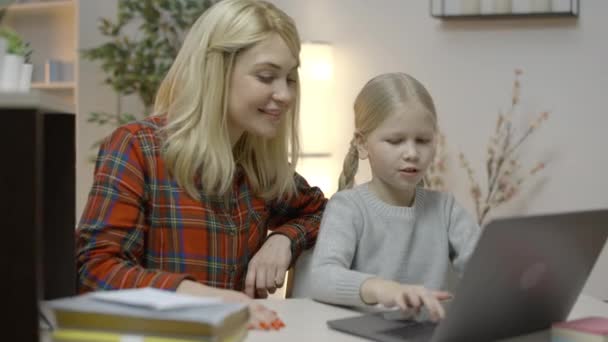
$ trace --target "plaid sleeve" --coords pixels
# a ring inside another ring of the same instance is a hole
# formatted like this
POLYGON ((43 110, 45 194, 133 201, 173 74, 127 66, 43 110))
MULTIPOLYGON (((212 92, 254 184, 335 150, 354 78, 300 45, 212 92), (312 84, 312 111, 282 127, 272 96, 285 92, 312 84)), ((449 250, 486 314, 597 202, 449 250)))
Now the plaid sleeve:
POLYGON ((321 190, 317 187, 311 187, 302 176, 296 173, 295 177, 298 193, 289 200, 281 201, 276 202, 272 210, 272 218, 269 223, 269 228, 272 232, 269 236, 276 234, 283 234, 290 238, 291 242, 292 258, 292 262, 296 259, 302 251, 313 246, 316 241, 319 229, 322 214, 327 202, 327 200, 321 190))
POLYGON ((127 128, 119 128, 101 145, 95 169, 93 184, 76 233, 76 251, 79 293, 95 290, 143 287, 154 287, 174 290, 187 275, 169 273, 156 270, 145 269, 141 263, 144 252, 144 243, 147 230, 143 200, 145 193, 143 154, 138 139, 127 128))

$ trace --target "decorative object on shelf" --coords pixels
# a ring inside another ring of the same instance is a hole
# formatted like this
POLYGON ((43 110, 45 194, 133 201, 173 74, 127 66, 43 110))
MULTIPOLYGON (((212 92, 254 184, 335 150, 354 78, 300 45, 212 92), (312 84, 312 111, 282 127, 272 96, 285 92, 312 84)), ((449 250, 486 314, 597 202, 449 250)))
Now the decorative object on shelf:
POLYGON ((477 220, 480 225, 486 222, 488 215, 492 210, 510 200, 519 193, 522 185, 527 178, 535 175, 545 167, 545 163, 541 162, 536 163, 533 167, 522 170, 522 166, 518 159, 517 152, 531 134, 538 130, 542 123, 548 119, 549 112, 541 112, 529 125, 525 131, 519 133, 513 124, 513 118, 517 111, 520 100, 520 83, 519 78, 523 71, 516 69, 510 110, 505 113, 499 112, 494 135, 490 139, 488 146, 487 157, 485 161, 486 181, 485 188, 479 183, 471 166, 462 152, 459 156, 461 166, 466 170, 471 186, 470 193, 473 199, 477 220))
MULTIPOLYGON (((63 101, 75 104, 77 100, 77 94, 73 91, 76 85, 73 79, 69 81, 75 86, 70 87, 56 87, 60 84, 47 84, 44 79, 45 59, 60 57, 66 59, 75 60, 77 51, 77 36, 72 35, 78 26, 76 20, 79 15, 78 10, 78 0, 12 0, 6 1, 0 3, 6 3, 5 9, 6 13, 4 20, 5 25, 21 35, 24 40, 28 41, 31 45, 36 47, 36 54, 32 60, 32 65, 24 64, 20 73, 17 90, 24 92, 30 89, 42 89, 55 90, 60 89, 64 92, 59 94, 63 101), (33 21, 39 24, 32 25, 33 21), (56 37, 62 37, 58 41, 56 37)), ((69 70, 72 75, 76 70, 69 70)))
POLYGON ((33 64, 28 62, 26 62, 21 65, 20 76, 17 89, 18 92, 29 92, 31 88, 31 84, 33 71, 33 64))
POLYGON ((49 59, 45 62, 44 69, 44 82, 48 84, 52 84, 70 82, 74 82, 74 73, 73 75, 74 66, 73 62, 64 61, 53 59, 49 59))
POLYGON ((491 1, 492 5, 492 9, 491 13, 496 14, 508 14, 512 12, 512 0, 493 0, 491 1))
POLYGON ((481 0, 460 0, 460 12, 461 14, 472 15, 476 15, 480 14, 481 10, 481 0))
POLYGON ((525 17, 579 17, 580 0, 430 0, 430 12, 433 17, 444 19, 453 19, 464 18, 468 19, 477 18, 502 18, 525 17))
MULTIPOLYGON (((83 51, 83 58, 100 63, 102 70, 107 74, 104 83, 112 88, 118 96, 115 113, 99 112, 90 113, 88 122, 99 125, 111 125, 115 127, 134 120, 141 116, 123 112, 121 108, 121 98, 130 95, 136 95, 144 106, 143 115, 148 115, 151 111, 158 86, 176 56, 186 31, 194 22, 198 16, 219 0, 121 0, 118 4, 118 12, 116 22, 106 18, 100 18, 99 30, 102 35, 109 38, 107 43, 83 51), (137 34, 126 33, 133 25, 137 25, 137 34)), ((93 150, 98 148, 100 140, 92 146, 93 150)))
POLYGON ((25 92, 29 91, 32 74, 32 65, 30 61, 32 50, 28 43, 24 41, 18 33, 7 27, 2 27, 0 30, 0 37, 6 41, 6 50, 2 58, 0 65, 0 91, 7 92, 25 92))
POLYGON ((447 191, 447 186, 443 177, 447 169, 447 163, 446 140, 444 133, 439 133, 438 138, 435 156, 433 162, 429 167, 423 179, 425 188, 438 191, 447 191))
POLYGON ((552 10, 552 0, 531 0, 530 5, 530 12, 542 12, 540 13, 547 12, 551 12, 552 10))
POLYGON ((3 37, 0 36, 0 83, 2 79, 3 60, 7 50, 7 40, 3 37))

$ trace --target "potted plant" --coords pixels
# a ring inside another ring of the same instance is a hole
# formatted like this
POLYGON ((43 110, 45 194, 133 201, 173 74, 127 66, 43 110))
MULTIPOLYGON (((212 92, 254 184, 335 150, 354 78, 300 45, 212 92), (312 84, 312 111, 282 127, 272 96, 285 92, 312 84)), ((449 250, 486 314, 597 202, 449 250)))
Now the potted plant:
POLYGON ((2 61, 0 76, 0 89, 4 91, 28 91, 31 80, 32 70, 32 66, 30 62, 30 58, 32 50, 28 42, 23 41, 17 32, 7 27, 2 27, 0 30, 0 35, 6 42, 6 51, 2 61))
MULTIPOLYGON (((117 126, 136 119, 141 115, 121 112, 121 98, 130 95, 136 95, 140 100, 144 108, 141 114, 148 115, 151 111, 157 89, 177 54, 187 30, 201 14, 219 0, 119 0, 116 22, 106 18, 100 18, 99 30, 103 36, 108 37, 108 42, 96 47, 83 51, 83 58, 101 63, 101 67, 105 74, 104 83, 112 88, 118 96, 115 112, 91 112, 87 122, 99 125, 108 125, 117 126), (135 24, 137 28, 137 35, 129 34, 135 24)), ((91 148, 96 150, 101 141, 97 141, 91 148)))

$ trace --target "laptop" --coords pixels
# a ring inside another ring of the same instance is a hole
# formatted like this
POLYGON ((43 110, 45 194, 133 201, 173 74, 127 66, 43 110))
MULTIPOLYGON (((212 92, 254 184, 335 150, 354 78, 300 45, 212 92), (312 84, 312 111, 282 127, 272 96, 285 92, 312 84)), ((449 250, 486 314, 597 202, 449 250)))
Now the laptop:
POLYGON ((407 341, 457 342, 462 341, 490 341, 522 335, 549 328, 551 323, 566 320, 584 285, 605 243, 608 233, 608 210, 587 211, 500 219, 490 222, 484 229, 450 304, 446 309, 446 317, 437 324, 428 321, 420 322, 413 320, 386 320, 381 313, 371 313, 354 317, 327 321, 328 326, 333 329, 382 342, 407 341))

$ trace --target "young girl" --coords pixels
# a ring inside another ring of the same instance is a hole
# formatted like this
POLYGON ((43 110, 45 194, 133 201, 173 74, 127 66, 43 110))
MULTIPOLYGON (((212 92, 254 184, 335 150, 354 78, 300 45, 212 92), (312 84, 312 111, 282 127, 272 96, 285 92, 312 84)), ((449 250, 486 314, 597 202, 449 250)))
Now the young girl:
POLYGON ((252 297, 262 297, 282 286, 286 270, 300 252, 314 244, 326 200, 320 190, 309 186, 303 178, 295 173, 296 157, 288 157, 298 155, 298 73, 300 40, 292 19, 269 2, 250 0, 224 0, 211 7, 193 25, 157 94, 154 116, 116 129, 100 148, 91 191, 77 231, 77 261, 80 292, 137 287, 154 287, 195 295, 220 297, 249 304, 253 325, 264 329, 282 326, 276 314, 253 301, 252 297))
POLYGON ((380 304, 389 307, 397 306, 402 309, 426 307, 434 321, 442 318, 445 314, 439 301, 450 298, 450 294, 440 290, 444 285, 450 261, 461 273, 473 250, 481 230, 473 218, 448 194, 423 189, 421 185, 423 177, 434 157, 438 128, 436 112, 431 96, 417 80, 403 73, 390 73, 375 77, 364 86, 354 103, 355 131, 339 182, 339 191, 330 200, 324 213, 318 240, 312 258, 312 297, 320 301, 349 306, 366 306, 380 304), (368 159, 371 167, 372 178, 370 182, 352 188, 359 159, 368 159))

